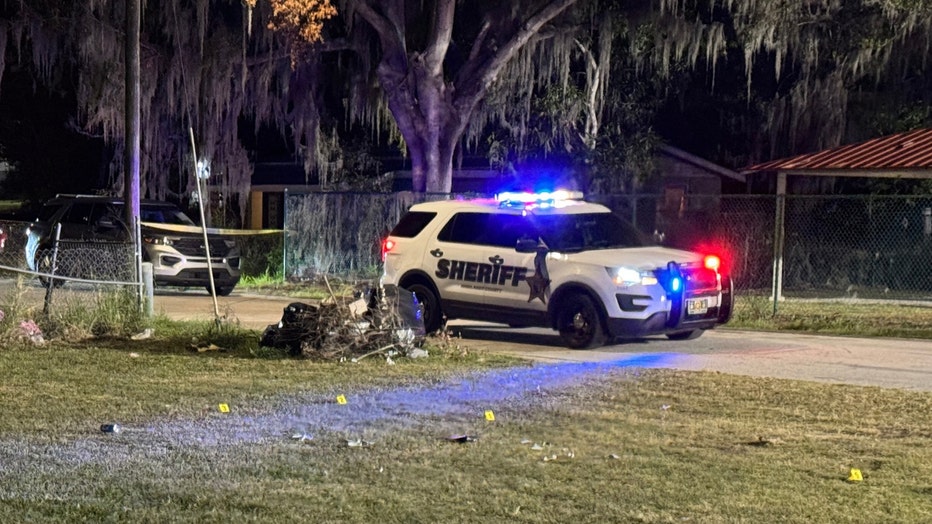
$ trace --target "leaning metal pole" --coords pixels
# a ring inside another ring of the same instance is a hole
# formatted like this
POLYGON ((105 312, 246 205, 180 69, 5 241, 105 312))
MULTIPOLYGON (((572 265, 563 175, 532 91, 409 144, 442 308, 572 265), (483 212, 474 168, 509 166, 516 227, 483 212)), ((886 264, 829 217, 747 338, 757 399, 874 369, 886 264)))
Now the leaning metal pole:
POLYGON ((207 264, 211 295, 212 297, 215 315, 215 322, 219 324, 220 318, 218 303, 213 273, 207 228, 205 217, 203 195, 201 189, 201 182, 198 170, 195 140, 192 126, 189 130, 194 171, 198 197, 198 204, 200 215, 207 264))

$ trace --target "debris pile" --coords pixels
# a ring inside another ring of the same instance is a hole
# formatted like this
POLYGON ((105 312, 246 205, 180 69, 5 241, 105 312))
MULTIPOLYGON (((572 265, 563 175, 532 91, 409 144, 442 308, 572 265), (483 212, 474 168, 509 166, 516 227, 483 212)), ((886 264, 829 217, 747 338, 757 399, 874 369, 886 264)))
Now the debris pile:
POLYGON ((355 293, 353 299, 341 299, 333 296, 317 305, 301 302, 294 302, 285 307, 281 321, 276 325, 270 325, 265 329, 259 345, 287 350, 290 355, 332 360, 345 358, 357 360, 372 355, 380 354, 389 358, 393 356, 422 356, 423 350, 419 349, 425 334, 422 310, 414 294, 402 289, 392 289, 364 287, 355 293))

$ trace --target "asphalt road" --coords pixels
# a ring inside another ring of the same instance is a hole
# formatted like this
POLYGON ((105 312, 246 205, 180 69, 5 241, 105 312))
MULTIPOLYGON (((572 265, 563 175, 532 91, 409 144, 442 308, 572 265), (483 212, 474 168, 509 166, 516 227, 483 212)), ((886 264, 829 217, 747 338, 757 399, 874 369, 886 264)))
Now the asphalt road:
MULTIPOLYGON (((671 341, 663 337, 646 338, 584 351, 565 349, 554 331, 533 328, 515 329, 493 324, 453 320, 450 324, 451 331, 462 336, 464 345, 475 349, 518 356, 539 361, 616 361, 653 367, 665 367, 688 370, 703 370, 746 375, 928 391, 932 391, 932 340, 837 337, 783 333, 752 332, 723 329, 707 332, 699 339, 688 341, 671 341)), ((218 298, 220 312, 234 318, 246 327, 261 329, 280 320, 283 308, 296 299, 257 296, 236 291, 232 296, 218 298)), ((155 310, 172 318, 213 318, 213 302, 204 292, 179 292, 159 290, 155 297, 155 310)))

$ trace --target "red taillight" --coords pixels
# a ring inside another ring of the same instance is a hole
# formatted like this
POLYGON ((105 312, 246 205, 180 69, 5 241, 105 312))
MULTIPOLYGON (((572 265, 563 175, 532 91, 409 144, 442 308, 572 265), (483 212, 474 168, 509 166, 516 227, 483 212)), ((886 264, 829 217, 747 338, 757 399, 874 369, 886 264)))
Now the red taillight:
POLYGON ((392 250, 395 246, 395 242, 390 239, 385 239, 382 244, 382 251, 381 256, 383 263, 385 259, 388 252, 392 250))
POLYGON ((708 255, 704 257, 703 265, 704 264, 705 269, 709 269, 717 272, 721 267, 721 260, 718 256, 714 255, 708 255))

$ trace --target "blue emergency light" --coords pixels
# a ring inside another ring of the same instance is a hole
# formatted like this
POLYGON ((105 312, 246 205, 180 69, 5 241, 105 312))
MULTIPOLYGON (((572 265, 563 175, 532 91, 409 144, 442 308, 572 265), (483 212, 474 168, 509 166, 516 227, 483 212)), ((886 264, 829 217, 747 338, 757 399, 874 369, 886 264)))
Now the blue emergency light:
POLYGON ((669 293, 677 294, 683 289, 683 277, 679 265, 671 260, 665 269, 658 272, 658 279, 661 284, 667 291, 669 293))
POLYGON ((559 190, 554 191, 536 192, 504 192, 496 194, 495 198, 499 203, 501 207, 530 207, 534 206, 547 207, 558 205, 562 202, 584 199, 581 191, 559 190))

